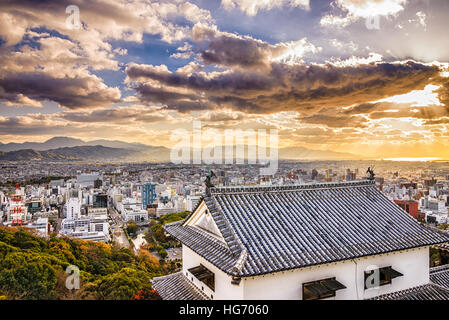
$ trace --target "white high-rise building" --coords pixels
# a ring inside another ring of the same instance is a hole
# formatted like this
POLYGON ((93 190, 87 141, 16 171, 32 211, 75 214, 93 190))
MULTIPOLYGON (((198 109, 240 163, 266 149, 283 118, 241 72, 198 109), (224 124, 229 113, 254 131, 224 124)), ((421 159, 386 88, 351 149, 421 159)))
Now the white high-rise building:
POLYGON ((77 219, 80 217, 81 213, 81 204, 79 198, 69 198, 67 204, 67 218, 72 219, 77 219))

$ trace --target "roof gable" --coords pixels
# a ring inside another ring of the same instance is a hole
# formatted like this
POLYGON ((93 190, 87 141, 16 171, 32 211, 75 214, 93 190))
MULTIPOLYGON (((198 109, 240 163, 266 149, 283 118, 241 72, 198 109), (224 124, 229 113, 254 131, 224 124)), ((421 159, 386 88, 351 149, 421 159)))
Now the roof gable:
POLYGON ((213 218, 204 200, 203 199, 199 205, 186 220, 183 225, 186 226, 190 226, 202 229, 202 230, 207 232, 214 236, 221 241, 226 242, 222 235, 213 218))

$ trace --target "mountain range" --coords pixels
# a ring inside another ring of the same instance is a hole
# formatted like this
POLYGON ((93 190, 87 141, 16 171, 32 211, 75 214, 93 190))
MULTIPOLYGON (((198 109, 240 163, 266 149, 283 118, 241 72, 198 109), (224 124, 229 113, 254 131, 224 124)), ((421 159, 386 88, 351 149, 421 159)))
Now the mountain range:
POLYGON ((69 160, 77 161, 82 160, 105 160, 124 159, 130 156, 134 152, 126 149, 103 147, 105 146, 98 145, 96 146, 80 146, 59 148, 42 151, 32 149, 28 149, 6 152, 0 152, 0 160, 7 161, 19 161, 42 160, 48 161, 69 160))
MULTIPOLYGON (((137 143, 129 143, 121 141, 111 140, 95 140, 86 142, 82 140, 66 137, 55 137, 44 142, 32 142, 0 144, 0 160, 5 161, 52 160, 94 160, 101 161, 110 160, 133 161, 166 162, 170 162, 170 149, 162 146, 153 146, 137 143)), ((290 160, 355 160, 360 158, 354 154, 337 152, 326 150, 315 150, 302 147, 287 147, 278 149, 279 159, 290 160)))
POLYGON ((143 144, 135 143, 128 143, 120 141, 110 140, 95 140, 86 142, 80 139, 71 138, 67 137, 54 137, 44 142, 34 142, 14 143, 10 143, 4 144, 0 142, 0 150, 5 152, 22 150, 27 149, 31 149, 39 151, 44 151, 48 150, 68 147, 89 146, 95 146, 100 145, 105 147, 114 148, 121 148, 135 150, 143 150, 149 147, 143 144))

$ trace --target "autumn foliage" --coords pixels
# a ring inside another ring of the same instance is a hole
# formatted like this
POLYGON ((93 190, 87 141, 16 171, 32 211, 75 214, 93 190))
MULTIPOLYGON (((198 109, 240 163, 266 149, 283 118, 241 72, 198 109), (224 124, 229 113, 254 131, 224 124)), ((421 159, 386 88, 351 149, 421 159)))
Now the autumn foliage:
POLYGON ((163 264, 147 250, 141 250, 138 256, 128 249, 105 244, 62 237, 52 234, 48 240, 39 237, 27 230, 20 228, 14 228, 0 227, 0 297, 8 299, 120 299, 126 300, 133 299, 155 299, 159 296, 152 290, 151 281, 153 277, 167 274, 173 271, 170 264, 163 264), (67 289, 65 283, 68 275, 65 271, 69 265, 77 266, 80 271, 80 289, 67 289))

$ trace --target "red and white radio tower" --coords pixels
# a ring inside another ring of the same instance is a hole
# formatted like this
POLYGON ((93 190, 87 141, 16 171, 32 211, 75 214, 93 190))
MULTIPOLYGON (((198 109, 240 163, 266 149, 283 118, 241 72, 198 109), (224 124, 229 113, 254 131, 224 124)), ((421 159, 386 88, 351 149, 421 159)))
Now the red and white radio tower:
POLYGON ((10 214, 12 218, 12 225, 15 226, 19 225, 22 226, 23 220, 23 215, 25 214, 24 197, 22 193, 18 182, 16 185, 16 193, 11 197, 10 206, 10 214))

